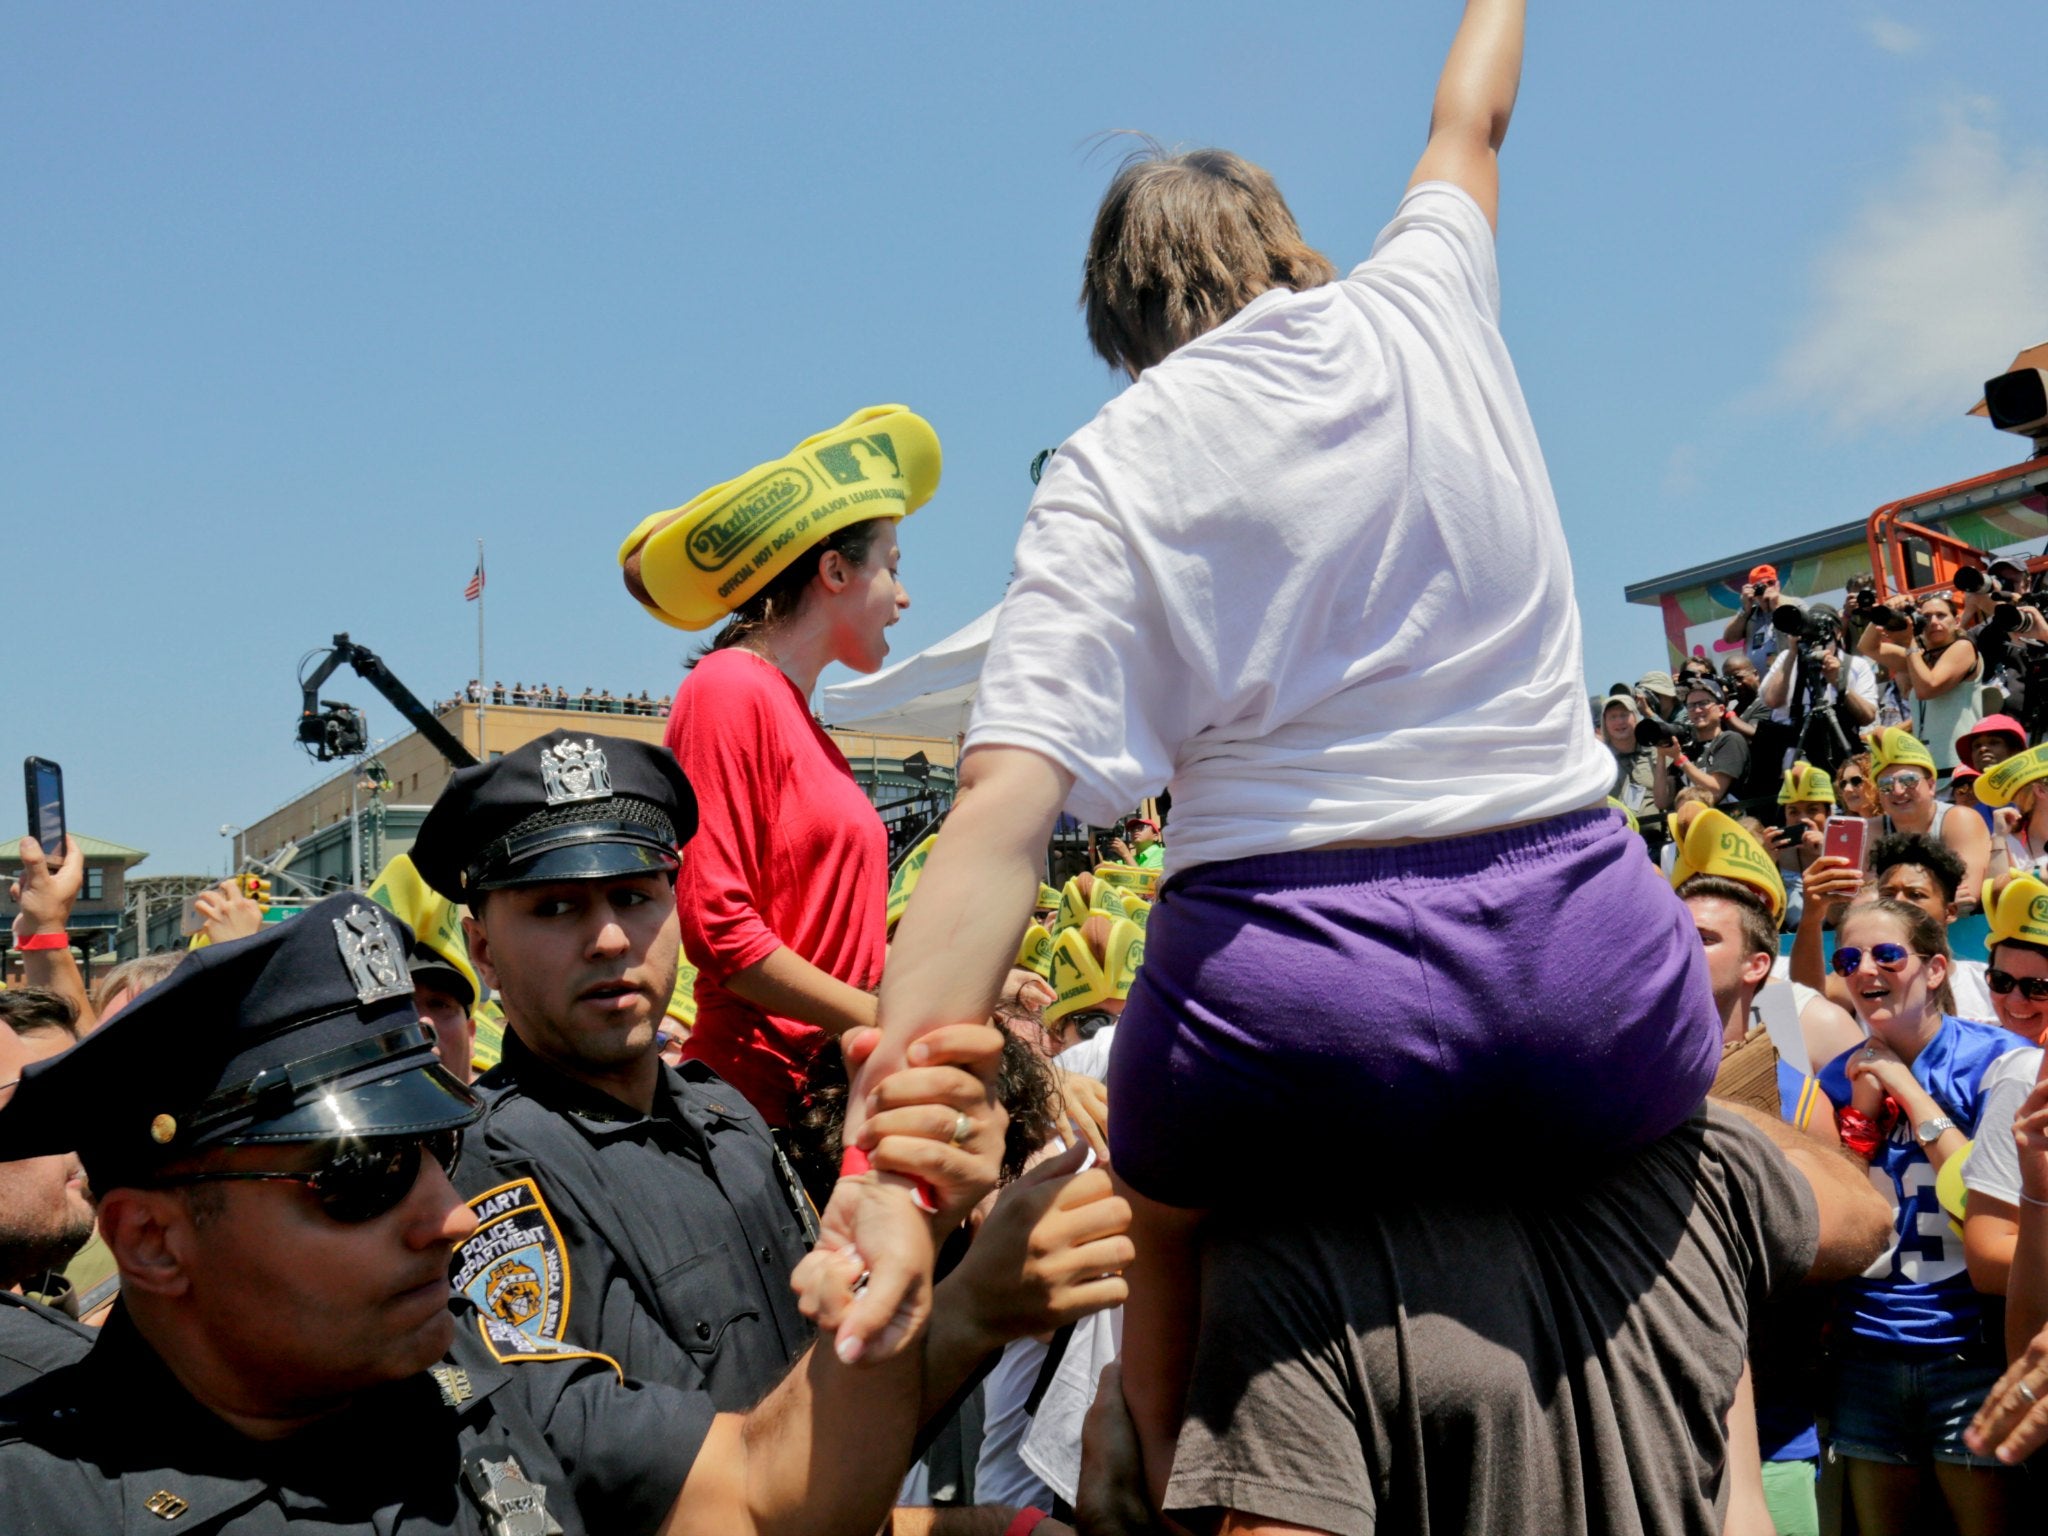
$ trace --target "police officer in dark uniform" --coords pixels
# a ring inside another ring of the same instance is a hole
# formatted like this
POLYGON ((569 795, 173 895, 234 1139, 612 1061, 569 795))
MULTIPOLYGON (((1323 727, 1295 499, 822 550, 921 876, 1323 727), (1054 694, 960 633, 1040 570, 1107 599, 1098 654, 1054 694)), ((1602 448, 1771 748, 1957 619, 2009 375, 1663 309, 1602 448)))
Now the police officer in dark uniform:
POLYGON ((448 1291, 447 1256, 477 1225, 448 1180, 478 1103, 442 1066, 412 1006, 403 925, 360 897, 342 894, 252 938, 207 948, 75 1048, 30 1068, 0 1116, 0 1161, 76 1149, 100 1195, 101 1224, 123 1274, 122 1300, 87 1356, 0 1400, 0 1478, 9 1530, 44 1536, 164 1529, 218 1532, 468 1532, 523 1536, 602 1530, 873 1532, 908 1461, 922 1354, 853 1371, 824 1351, 786 1379, 753 1422, 716 1414, 707 1394, 625 1382, 609 1360, 523 1335, 448 1291))
POLYGON ((695 831, 695 797, 671 754, 641 742, 555 731, 497 760, 457 772, 422 825, 410 856, 433 889, 470 907, 471 956, 499 996, 507 1021, 501 1062, 479 1082, 487 1108, 457 1181, 482 1224, 457 1257, 455 1285, 481 1308, 534 1334, 604 1352, 633 1377, 707 1388, 724 1409, 755 1403, 811 1340, 788 1281, 814 1235, 809 1209, 758 1114, 701 1065, 664 1066, 654 1037, 673 989, 679 944, 672 895, 678 845, 695 831))

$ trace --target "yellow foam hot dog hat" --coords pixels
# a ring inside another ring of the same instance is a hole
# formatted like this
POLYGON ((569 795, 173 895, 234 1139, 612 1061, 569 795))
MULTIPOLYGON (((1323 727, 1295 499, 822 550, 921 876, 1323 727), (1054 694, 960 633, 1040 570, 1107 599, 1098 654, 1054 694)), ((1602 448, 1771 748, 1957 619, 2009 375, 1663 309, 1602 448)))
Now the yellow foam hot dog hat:
POLYGON ((1999 762, 1983 772, 1976 782, 1976 796, 1980 803, 1996 808, 2010 804, 2020 789, 2048 777, 2048 742, 1999 762))
POLYGON ((1872 778, 1881 777, 1888 769, 1901 766, 1919 768, 1933 776, 1938 771, 1927 747, 1901 726, 1877 728, 1870 733, 1869 740, 1872 759, 1872 778))
POLYGON ((1041 924, 1033 923, 1027 928, 1015 961, 1016 967, 1027 970, 1050 982, 1052 976, 1054 945, 1053 937, 1041 924))
POLYGON ((1114 863, 1099 865, 1093 872, 1097 881, 1106 883, 1149 900, 1156 894, 1159 881, 1159 871, 1114 863))
POLYGON ((1153 904, 1134 898, 1126 897, 1127 918, 1142 931, 1147 929, 1153 904))
POLYGON ((1098 877, 1093 887, 1089 905, 1091 912, 1117 919, 1127 919, 1128 911, 1124 891, 1098 877))
POLYGON ((1681 889, 1688 880, 1703 875, 1724 878, 1749 886, 1764 896, 1774 920, 1782 922, 1786 904, 1784 881, 1771 858, 1739 823, 1716 809, 1688 805, 1679 813, 1677 855, 1672 876, 1673 889, 1681 889))
POLYGON ((2017 941, 2048 946, 2048 884, 2029 874, 2010 875, 2003 883, 1988 880, 1984 883, 1981 904, 1989 929, 1985 942, 1987 950, 2001 943, 2017 941))
POLYGON ((1038 891, 1038 895, 1034 905, 1034 911, 1050 912, 1057 911, 1061 900, 1061 891, 1041 882, 1038 891))
POLYGON ((907 855, 892 876, 886 903, 886 927, 892 933, 897 925, 920 878, 922 870, 937 839, 936 832, 923 840, 907 855))
POLYGON ((1823 803, 1834 806, 1837 802, 1832 780, 1828 773, 1807 762, 1797 760, 1784 774, 1783 782, 1777 798, 1780 805, 1799 803, 1823 803))
POLYGON ((624 541, 618 556, 628 591, 655 618, 687 631, 707 628, 747 601, 805 550, 842 528, 871 518, 902 518, 927 502, 939 486, 941 446, 929 422, 899 404, 867 407, 832 429, 803 440, 787 454, 701 492, 683 506, 645 518, 624 541))
POLYGON ((1056 993, 1055 1001, 1044 1009, 1043 1019, 1048 1023, 1107 1001, 1127 999, 1144 952, 1144 933, 1129 921, 1115 921, 1112 925, 1104 963, 1099 965, 1078 927, 1062 930, 1053 941, 1051 983, 1056 993))
POLYGON ((1089 900, 1083 896, 1077 878, 1070 878, 1062 888, 1055 918, 1053 930, 1056 935, 1062 930, 1079 926, 1090 914, 1091 908, 1089 900))

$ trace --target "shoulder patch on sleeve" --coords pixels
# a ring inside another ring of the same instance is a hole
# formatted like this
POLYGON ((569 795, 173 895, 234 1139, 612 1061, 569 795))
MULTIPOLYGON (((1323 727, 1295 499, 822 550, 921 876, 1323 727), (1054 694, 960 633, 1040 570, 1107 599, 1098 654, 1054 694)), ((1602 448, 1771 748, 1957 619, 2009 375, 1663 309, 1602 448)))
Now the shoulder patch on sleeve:
POLYGON ((566 1249, 554 1218, 534 1179, 520 1179, 480 1193, 468 1202, 481 1226, 456 1252, 453 1286, 473 1303, 486 1324, 486 1342, 490 1342, 489 1324, 499 1324, 524 1338, 559 1344, 565 1336, 571 1301, 571 1276, 566 1249))
POLYGON ((626 1377, 623 1369, 615 1359, 600 1352, 575 1348, 522 1330, 486 1312, 479 1312, 476 1319, 479 1333, 486 1348, 501 1363, 550 1360, 589 1359, 600 1361, 611 1367, 622 1383, 626 1377))

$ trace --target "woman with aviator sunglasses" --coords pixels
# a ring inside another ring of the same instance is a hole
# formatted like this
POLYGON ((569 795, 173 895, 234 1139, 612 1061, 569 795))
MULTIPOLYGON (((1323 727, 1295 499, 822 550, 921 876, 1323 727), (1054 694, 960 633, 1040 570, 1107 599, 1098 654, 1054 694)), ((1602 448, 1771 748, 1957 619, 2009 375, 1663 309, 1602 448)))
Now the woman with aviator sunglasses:
POLYGON ((1896 1214, 1894 1246, 1881 1262, 1837 1292, 1833 1444, 1848 1464, 1849 1489, 1864 1536, 1926 1529, 1923 1503, 1939 1497, 1962 1532, 2006 1529, 2024 1494, 2011 1469, 1966 1450, 1962 1434, 2005 1363, 1997 1308, 1977 1291, 1934 1191, 1939 1168, 1962 1151, 1981 1118, 1988 1074, 2000 1057, 2025 1043, 2003 1029, 1959 1019, 1947 1012, 1950 956, 1943 927, 1916 906, 1883 898, 1851 907, 1842 922, 1832 964, 1870 1038, 1823 1068, 1819 1082, 1837 1108, 1843 1143, 1889 1185, 1896 1214))

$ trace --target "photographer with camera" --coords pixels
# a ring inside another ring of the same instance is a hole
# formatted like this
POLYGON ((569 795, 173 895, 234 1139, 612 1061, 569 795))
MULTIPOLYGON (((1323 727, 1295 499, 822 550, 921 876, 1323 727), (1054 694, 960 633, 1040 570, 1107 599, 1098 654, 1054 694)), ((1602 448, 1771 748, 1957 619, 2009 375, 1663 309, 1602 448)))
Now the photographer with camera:
POLYGON ((1800 757, 1830 773, 1852 754, 1859 733, 1877 720, 1877 677, 1875 663, 1866 657, 1846 655, 1841 616, 1829 605, 1807 608, 1785 603, 1773 613, 1777 631, 1797 643, 1786 645, 1776 657, 1759 690, 1759 701, 1770 708, 1770 720, 1782 729, 1772 736, 1785 742, 1781 758, 1770 766, 1776 772, 1800 757))
POLYGON ((1687 721, 1667 724, 1646 720, 1637 725, 1637 738, 1654 746, 1666 770, 1656 781, 1657 810, 1668 812, 1678 788, 1684 785, 1712 794, 1716 803, 1727 800, 1734 785, 1743 778, 1749 764, 1749 745, 1742 736, 1725 728, 1727 710, 1722 689, 1710 679, 1694 682, 1683 695, 1687 721))
POLYGON ((1976 646, 1962 634, 1961 608, 1953 594, 1935 591, 1915 600, 1902 594, 1867 608, 1869 624, 1858 641, 1861 652, 1889 672, 1907 704, 1912 734, 1929 749, 1937 769, 1946 771, 1957 764, 1955 741, 1975 729, 1979 714, 1976 686, 1984 669, 1976 646))
POLYGON ((1761 563, 1751 570, 1741 593, 1741 606, 1724 628, 1722 639, 1726 643, 1742 642, 1748 657, 1760 674, 1765 670, 1782 647, 1781 633, 1772 625, 1772 614, 1784 600, 1775 566, 1761 563))

